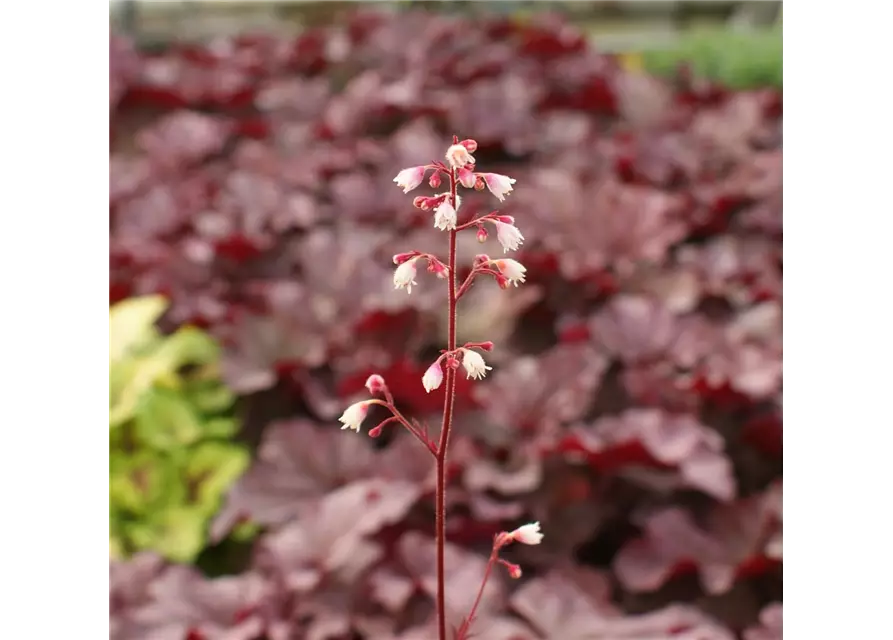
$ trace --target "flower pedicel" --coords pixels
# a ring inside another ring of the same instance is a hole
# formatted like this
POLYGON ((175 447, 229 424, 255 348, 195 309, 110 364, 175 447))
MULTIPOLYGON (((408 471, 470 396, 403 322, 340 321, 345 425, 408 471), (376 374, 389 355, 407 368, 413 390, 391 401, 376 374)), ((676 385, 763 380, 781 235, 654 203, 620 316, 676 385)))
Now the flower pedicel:
MULTIPOLYGON (((448 234, 448 261, 444 263, 434 255, 413 251, 395 255, 394 287, 412 293, 412 287, 417 285, 417 261, 426 259, 429 272, 446 281, 449 325, 447 347, 422 375, 421 383, 428 394, 445 385, 445 400, 440 435, 436 443, 416 420, 407 420, 395 405, 393 396, 382 376, 374 374, 367 379, 366 388, 375 399, 356 402, 348 407, 339 419, 344 428, 359 432, 371 404, 379 404, 389 410, 391 415, 368 432, 376 438, 388 424, 399 423, 422 443, 434 459, 437 473, 436 514, 437 623, 439 640, 447 640, 444 555, 447 451, 452 420, 457 370, 461 365, 468 379, 482 380, 491 369, 480 352, 492 351, 492 341, 456 344, 457 304, 478 277, 493 277, 502 289, 523 284, 526 278, 526 269, 519 261, 507 258, 493 259, 481 254, 474 259, 469 275, 461 283, 457 282, 456 234, 463 231, 475 232, 479 243, 488 241, 487 223, 494 225, 498 242, 504 253, 518 250, 525 239, 512 217, 493 212, 461 223, 461 198, 457 192, 460 187, 481 191, 486 189, 501 202, 512 192, 515 179, 500 174, 477 172, 474 154, 478 143, 470 139, 460 141, 455 136, 445 155, 445 160, 402 169, 393 180, 406 194, 420 186, 429 172, 428 184, 433 190, 448 182, 449 191, 430 196, 418 196, 412 201, 415 207, 432 213, 433 226, 448 234)), ((500 549, 512 543, 538 545, 543 538, 538 521, 495 536, 489 560, 479 590, 470 610, 453 637, 457 640, 469 639, 477 608, 493 567, 502 563, 511 578, 521 578, 522 568, 499 558, 500 549)))

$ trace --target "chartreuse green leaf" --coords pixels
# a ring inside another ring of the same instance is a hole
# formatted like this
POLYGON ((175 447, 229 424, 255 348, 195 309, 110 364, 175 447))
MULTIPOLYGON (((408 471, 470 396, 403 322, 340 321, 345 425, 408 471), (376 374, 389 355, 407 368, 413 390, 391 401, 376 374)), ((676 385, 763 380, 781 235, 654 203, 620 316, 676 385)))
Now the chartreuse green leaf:
POLYGON ((223 413, 231 409, 235 402, 235 394, 217 380, 202 380, 188 382, 184 392, 192 403, 198 410, 207 415, 223 413))
POLYGON ((233 528, 229 536, 236 542, 248 542, 257 536, 263 527, 251 521, 239 521, 233 528))
POLYGON ((175 391, 156 387, 148 389, 141 397, 137 407, 135 418, 135 434, 139 442, 151 448, 164 451, 190 445, 198 441, 202 435, 202 425, 199 415, 185 397, 175 391))
MULTIPOLYGON (((156 341, 149 352, 132 355, 130 360, 123 363, 111 362, 110 367, 110 429, 119 426, 133 417, 143 395, 156 384, 176 389, 183 385, 177 371, 185 365, 209 365, 219 358, 219 348, 211 337, 194 327, 185 327, 170 336, 156 341)), ((149 343, 144 343, 145 349, 149 343)))
POLYGON ((161 296, 156 295, 124 300, 111 307, 109 313, 110 328, 109 341, 109 362, 116 362, 122 358, 128 353, 141 350, 158 338, 154 325, 167 308, 168 302, 161 296))
POLYGON ((210 519, 218 509, 222 495, 250 464, 245 446, 228 441, 238 432, 238 423, 232 414, 236 396, 222 384, 219 368, 220 349, 209 335, 195 327, 185 327, 168 336, 162 336, 154 326, 167 306, 162 297, 152 296, 119 304, 110 311, 110 478, 110 557, 122 557, 141 549, 150 549, 174 561, 191 562, 207 544, 206 530, 210 519))
POLYGON ((167 337, 158 349, 157 357, 164 362, 166 370, 173 371, 187 364, 201 365, 213 362, 219 357, 219 347, 209 335, 195 327, 184 327, 167 337))
POLYGON ((174 506, 155 513, 148 519, 130 524, 128 534, 135 547, 141 549, 151 549, 176 562, 191 562, 201 551, 205 545, 207 518, 205 513, 193 506, 174 506))
POLYGON ((131 515, 145 515, 165 504, 180 502, 185 494, 176 470, 170 461, 150 451, 144 450, 130 456, 122 455, 110 457, 110 502, 118 511, 131 515))
POLYGON ((116 536, 110 536, 109 553, 110 559, 115 560, 121 560, 124 556, 124 548, 123 544, 120 539, 116 536))
POLYGON ((197 446, 193 451, 187 463, 186 476, 192 502, 212 515, 219 507, 220 498, 229 487, 247 468, 250 460, 247 451, 241 447, 230 443, 208 441, 197 446))
POLYGON ((204 422, 203 429, 203 433, 205 437, 215 439, 227 439, 233 436, 238 432, 239 424, 235 418, 231 417, 218 417, 208 419, 204 422))

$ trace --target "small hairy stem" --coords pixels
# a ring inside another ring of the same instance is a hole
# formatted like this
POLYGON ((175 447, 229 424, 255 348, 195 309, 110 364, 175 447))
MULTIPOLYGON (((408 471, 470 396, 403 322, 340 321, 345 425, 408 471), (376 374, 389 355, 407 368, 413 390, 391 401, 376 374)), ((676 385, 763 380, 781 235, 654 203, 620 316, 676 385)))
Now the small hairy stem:
POLYGON ((494 211, 489 213, 462 224, 457 227, 457 231, 460 231, 471 228, 478 225, 484 221, 492 219, 498 211, 494 211))
POLYGON ((474 268, 459 288, 456 296, 457 300, 461 298, 467 291, 470 287, 472 283, 477 272, 474 268))
POLYGON ((422 433, 403 417, 397 418, 405 428, 423 444, 432 455, 436 456, 436 448, 434 444, 426 435, 422 433))
POLYGON ((463 638, 473 621, 478 606, 494 565, 498 558, 498 549, 494 544, 483 578, 482 582, 470 611, 463 623, 460 630, 459 637, 463 638))
MULTIPOLYGON (((445 401, 440 439, 436 454, 436 558, 437 580, 437 611, 439 640, 446 640, 445 572, 444 559, 445 537, 445 509, 446 471, 447 454, 454 402, 456 371, 451 367, 447 367, 445 385, 445 401)), ((451 353, 456 350, 456 304, 458 299, 456 281, 456 244, 457 230, 450 230, 449 235, 449 270, 448 349, 451 353)), ((451 204, 456 207, 457 175, 455 169, 450 169, 450 192, 451 204)))
POLYGON ((458 300, 469 290, 476 276, 483 274, 492 275, 497 278, 500 274, 496 271, 489 268, 484 268, 476 267, 471 272, 460 287, 455 298, 458 300))

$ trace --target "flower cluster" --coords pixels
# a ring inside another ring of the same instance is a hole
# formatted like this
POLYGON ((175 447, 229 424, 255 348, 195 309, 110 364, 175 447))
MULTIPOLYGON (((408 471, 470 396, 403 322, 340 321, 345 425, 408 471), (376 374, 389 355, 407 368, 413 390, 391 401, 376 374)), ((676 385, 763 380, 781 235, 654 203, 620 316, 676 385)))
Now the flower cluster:
MULTIPOLYGON (((417 261, 427 261, 429 271, 448 283, 449 345, 421 376, 421 383, 428 394, 446 384, 447 403, 444 412, 440 441, 436 443, 414 422, 407 421, 397 409, 383 376, 374 373, 365 384, 370 394, 385 398, 360 401, 349 406, 339 418, 343 428, 359 432, 371 406, 378 404, 388 409, 391 415, 369 432, 376 438, 387 424, 398 423, 408 429, 434 455, 438 469, 437 501, 438 589, 438 616, 440 639, 445 639, 444 571, 443 567, 445 483, 443 469, 446 463, 448 436, 452 424, 452 407, 455 391, 455 374, 461 365, 468 379, 482 380, 491 369, 480 352, 492 351, 493 342, 469 342, 460 347, 456 345, 456 304, 469 290, 478 277, 493 277, 502 289, 525 282, 527 268, 519 262, 508 258, 492 259, 485 254, 476 255, 464 283, 457 283, 456 233, 473 229, 479 242, 487 242, 486 224, 492 224, 504 253, 518 250, 524 239, 513 218, 494 211, 478 217, 460 221, 461 196, 457 192, 459 187, 481 191, 486 188, 501 202, 512 192, 515 179, 500 174, 477 172, 474 154, 478 145, 474 139, 454 140, 444 155, 446 162, 435 160, 430 163, 402 169, 393 180, 406 194, 420 186, 429 172, 428 184, 433 190, 448 182, 450 190, 433 196, 420 196, 413 199, 414 206, 423 211, 433 211, 433 228, 450 233, 448 264, 431 254, 414 250, 392 256, 395 267, 393 277, 394 289, 406 289, 409 295, 417 285, 417 261)), ((477 599, 459 632, 460 639, 467 634, 493 563, 499 560, 514 578, 521 577, 521 568, 498 558, 498 550, 508 543, 539 544, 543 537, 537 522, 496 537, 491 557, 477 599)))

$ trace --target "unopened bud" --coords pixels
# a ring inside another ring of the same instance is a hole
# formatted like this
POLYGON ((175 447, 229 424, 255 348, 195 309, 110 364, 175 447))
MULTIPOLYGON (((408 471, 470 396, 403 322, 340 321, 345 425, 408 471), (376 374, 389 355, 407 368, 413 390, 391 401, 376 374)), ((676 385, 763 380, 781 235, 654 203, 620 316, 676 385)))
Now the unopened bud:
POLYGON ((441 180, 439 171, 436 171, 430 176, 429 181, 429 186, 434 189, 438 188, 441 184, 441 180))
POLYGON ((435 258, 429 258, 427 270, 431 273, 435 274, 438 278, 443 279, 447 277, 448 273, 448 267, 444 263, 439 260, 435 258))
POLYGON ((416 252, 407 252, 405 253, 399 253, 394 255, 392 259, 394 264, 399 265, 417 256, 419 254, 416 252))
POLYGON ((474 259, 474 266, 479 266, 486 263, 490 261, 489 255, 483 254, 477 254, 474 259))
POLYGON ((377 395, 382 393, 385 388, 385 381, 379 374, 372 374, 367 379, 365 386, 371 395, 377 395))
POLYGON ((382 427, 383 426, 379 425, 369 431, 369 436, 373 438, 376 438, 380 436, 382 432, 382 427))
POLYGON ((497 283, 501 289, 506 290, 509 286, 509 280, 505 277, 501 275, 497 275, 496 278, 497 283))
POLYGON ((474 189, 477 191, 483 191, 486 187, 485 181, 481 175, 477 175, 475 180, 474 189))
POLYGON ((460 364, 459 360, 452 354, 448 354, 445 359, 445 364, 450 368, 454 370, 458 369, 460 364))
POLYGON ((511 563, 506 563, 506 567, 511 578, 515 579, 519 579, 522 575, 522 571, 519 565, 511 563))
POLYGON ((492 351, 494 345, 492 341, 484 341, 486 342, 481 342, 476 344, 477 347, 483 350, 488 352, 492 351))
POLYGON ((476 235, 477 239, 480 243, 485 243, 488 238, 488 234, 487 230, 483 227, 479 227, 476 235))
POLYGON ((425 211, 429 210, 431 207, 431 198, 423 196, 419 196, 413 199, 413 206, 422 210, 425 211))
POLYGON ((459 143, 466 148, 470 153, 474 153, 478 148, 478 144, 475 140, 471 139, 465 139, 459 143))

